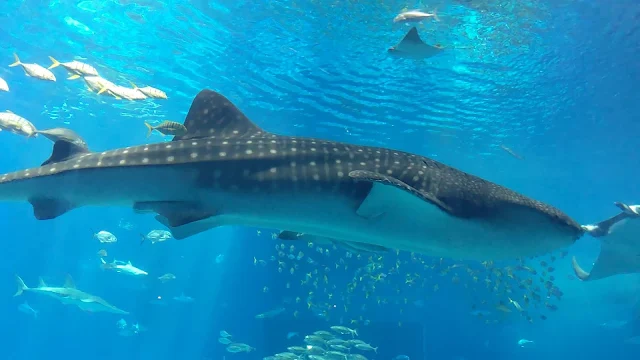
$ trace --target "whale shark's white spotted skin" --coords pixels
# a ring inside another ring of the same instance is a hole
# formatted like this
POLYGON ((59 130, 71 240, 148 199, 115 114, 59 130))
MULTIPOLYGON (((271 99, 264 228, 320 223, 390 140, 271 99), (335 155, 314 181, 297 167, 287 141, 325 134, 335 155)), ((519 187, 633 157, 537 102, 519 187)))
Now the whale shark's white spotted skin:
POLYGON ((585 232, 577 223, 559 210, 495 184, 421 156, 384 148, 368 147, 316 139, 281 136, 266 132, 255 125, 221 94, 203 89, 195 99, 184 124, 189 132, 169 142, 129 147, 110 151, 92 153, 63 141, 56 142, 51 158, 41 167, 0 175, 0 200, 30 201, 37 219, 52 219, 74 208, 86 205, 116 205, 133 207, 136 211, 156 213, 178 240, 220 225, 242 225, 272 228, 331 238, 341 242, 359 243, 442 256, 466 259, 499 259, 541 254, 570 245, 585 232))
POLYGON ((575 275, 581 280, 586 281, 603 279, 612 276, 623 274, 640 273, 640 205, 628 205, 621 203, 615 203, 623 212, 595 225, 586 225, 582 227, 591 235, 600 239, 601 247, 600 253, 590 272, 586 272, 579 264, 575 256, 572 260, 572 264, 575 275))

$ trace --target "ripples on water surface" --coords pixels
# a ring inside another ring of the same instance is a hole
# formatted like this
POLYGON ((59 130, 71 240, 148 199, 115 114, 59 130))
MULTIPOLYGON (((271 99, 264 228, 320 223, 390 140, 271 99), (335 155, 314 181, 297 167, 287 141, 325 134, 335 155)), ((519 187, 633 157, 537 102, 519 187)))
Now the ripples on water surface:
MULTIPOLYGON (((227 94, 267 129, 374 144, 415 143, 410 150, 430 153, 437 152, 430 144, 462 149, 468 157, 500 152, 499 143, 529 148, 549 130, 575 120, 575 108, 590 102, 612 102, 592 97, 596 87, 617 81, 607 77, 607 69, 628 67, 633 76, 638 74, 632 63, 638 44, 633 41, 639 5, 629 3, 603 6, 590 5, 591 1, 452 1, 427 4, 439 10, 442 22, 426 21, 418 29, 427 43, 439 43, 449 50, 426 61, 391 59, 384 51, 403 36, 409 25, 393 27, 391 20, 407 3, 399 1, 381 1, 372 5, 357 1, 236 1, 230 2, 89 1, 8 2, 2 5, 3 11, 12 15, 3 19, 3 36, 13 38, 2 45, 8 63, 12 52, 17 50, 24 61, 47 63, 46 53, 67 62, 74 56, 96 65, 103 76, 126 84, 132 80, 166 89, 184 114, 191 98, 200 89, 208 86, 227 94), (593 26, 603 27, 590 38, 583 33, 593 26)), ((85 110, 98 116, 91 104, 98 101, 76 84, 60 81, 44 107, 49 114, 70 120, 86 116, 85 110), (67 98, 62 108, 58 96, 67 98)), ((183 116, 153 103, 141 104, 120 104, 124 116, 179 117, 183 116)), ((633 94, 621 90, 617 102, 628 101, 633 94)), ((585 118, 581 121, 598 122, 602 119, 585 118)))

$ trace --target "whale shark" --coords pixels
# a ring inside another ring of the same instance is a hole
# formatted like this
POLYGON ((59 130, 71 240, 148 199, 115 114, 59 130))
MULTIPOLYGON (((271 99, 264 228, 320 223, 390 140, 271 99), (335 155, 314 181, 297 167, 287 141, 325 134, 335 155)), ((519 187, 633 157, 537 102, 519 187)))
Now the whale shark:
POLYGON ((349 244, 362 244, 458 259, 506 259, 543 254, 572 245, 585 232, 578 223, 557 208, 517 193, 507 188, 422 156, 397 150, 316 139, 279 135, 265 131, 249 119, 223 95, 205 88, 194 98, 184 123, 187 132, 167 142, 127 147, 103 152, 93 152, 64 140, 55 141, 51 156, 39 167, 0 175, 0 201, 27 201, 31 203, 35 218, 41 220, 53 219, 81 206, 126 206, 138 213, 151 213, 170 230, 176 239, 183 239, 218 226, 233 225, 258 227, 318 236, 349 244))
POLYGON ((424 59, 432 57, 443 51, 443 47, 439 45, 432 46, 425 43, 420 37, 416 27, 412 27, 398 44, 388 49, 388 53, 400 57, 418 59, 424 59))
POLYGON ((608 219, 592 225, 584 225, 585 230, 591 235, 599 239, 601 246, 600 253, 590 272, 585 271, 579 264, 574 255, 572 259, 572 265, 575 275, 582 281, 597 280, 621 274, 640 273, 640 205, 627 205, 616 201, 615 205, 623 211, 608 219))

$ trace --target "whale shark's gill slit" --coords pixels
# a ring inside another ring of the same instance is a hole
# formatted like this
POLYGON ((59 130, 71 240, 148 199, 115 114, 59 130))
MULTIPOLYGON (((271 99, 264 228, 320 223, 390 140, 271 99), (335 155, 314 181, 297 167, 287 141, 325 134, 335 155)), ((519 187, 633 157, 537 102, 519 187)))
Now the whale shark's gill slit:
POLYGON ((75 206, 69 202, 64 200, 52 198, 44 197, 35 197, 28 200, 33 207, 34 217, 39 220, 46 220, 53 219, 75 208, 75 206))
POLYGON ((202 138, 215 136, 221 138, 239 137, 255 135, 266 132, 256 125, 249 119, 233 104, 227 98, 220 94, 210 90, 203 90, 196 97, 192 103, 187 116, 183 125, 187 128, 187 134, 180 136, 174 136, 173 141, 202 138))
POLYGON ((158 201, 156 202, 136 202, 134 205, 134 211, 139 212, 148 212, 153 211, 165 218, 169 227, 178 227, 198 221, 206 219, 215 215, 215 213, 211 211, 203 209, 200 204, 193 202, 169 201, 158 201))
POLYGON ((81 146, 65 140, 57 140, 54 144, 51 156, 40 166, 44 166, 53 163, 65 161, 84 154, 88 154, 89 150, 85 147, 81 146))

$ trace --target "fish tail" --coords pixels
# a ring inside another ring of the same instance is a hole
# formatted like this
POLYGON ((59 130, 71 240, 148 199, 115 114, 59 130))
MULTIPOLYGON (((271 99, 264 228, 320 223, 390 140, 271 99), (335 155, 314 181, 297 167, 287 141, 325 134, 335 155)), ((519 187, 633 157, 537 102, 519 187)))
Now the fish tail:
POLYGON ((374 347, 373 349, 375 354, 376 353, 377 355, 377 351, 378 347, 374 347))
POLYGON ((144 123, 147 128, 148 129, 147 134, 146 136, 149 137, 154 129, 153 126, 146 122, 144 122, 144 123))
POLYGON ((140 234, 140 239, 141 237, 140 243, 141 245, 145 242, 146 238, 146 236, 144 234, 140 234))
POLYGON ((15 52, 14 54, 15 62, 9 65, 9 67, 14 67, 22 64, 21 63, 21 62, 17 54, 15 52))
POLYGON ((29 290, 29 289, 22 279, 18 276, 16 275, 17 290, 15 294, 14 293, 14 297, 17 296, 21 295, 25 290, 29 290))
POLYGON ((440 17, 439 19, 437 12, 439 10, 435 9, 433 12, 433 16, 435 20, 439 22, 440 21, 440 17))
POLYGON ((51 56, 49 56, 49 58, 52 62, 52 65, 48 67, 48 69, 52 69, 57 67, 61 65, 61 63, 51 56))

